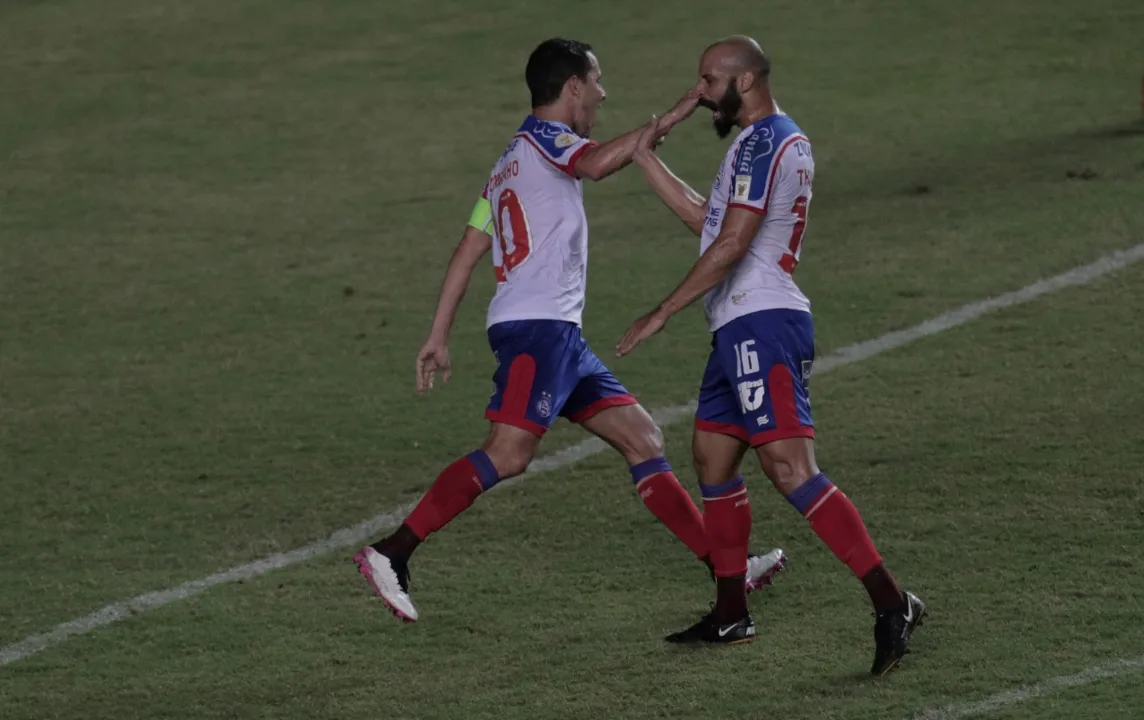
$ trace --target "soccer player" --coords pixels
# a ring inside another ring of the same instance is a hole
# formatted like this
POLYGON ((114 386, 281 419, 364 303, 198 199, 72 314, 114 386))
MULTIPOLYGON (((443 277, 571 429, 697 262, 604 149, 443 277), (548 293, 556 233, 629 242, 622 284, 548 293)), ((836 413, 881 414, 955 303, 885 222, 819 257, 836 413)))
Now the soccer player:
POLYGON ((731 643, 751 638, 755 629, 745 601, 747 547, 751 528, 751 510, 739 468, 748 448, 754 448, 766 475, 837 557, 850 568, 866 588, 876 611, 874 675, 890 670, 906 652, 909 638, 925 612, 921 599, 901 590, 882 560, 854 504, 816 466, 808 384, 814 353, 814 331, 808 301, 791 278, 800 256, 815 172, 810 142, 797 125, 775 105, 769 82, 771 64, 760 46, 751 38, 736 36, 715 43, 702 54, 696 88, 700 104, 713 110, 714 127, 722 139, 739 127, 706 199, 673 174, 653 152, 653 132, 644 132, 634 158, 657 195, 700 239, 701 256, 680 284, 654 311, 636 320, 616 348, 621 357, 665 326, 669 318, 703 295, 713 343, 701 385, 693 437, 693 452, 704 501, 707 548, 717 576, 717 601, 713 611, 694 626, 666 638, 672 642, 731 643))
MULTIPOLYGON (((438 371, 447 382, 451 371, 447 342, 454 318, 476 264, 491 249, 497 288, 487 314, 488 339, 497 361, 494 393, 485 414, 492 425, 484 445, 444 469, 417 506, 394 533, 354 555, 360 571, 395 615, 411 623, 419 616, 408 594, 408 564, 411 554, 432 533, 438 531, 500 481, 523 473, 533 458, 542 436, 558 415, 579 424, 617 449, 629 464, 633 481, 646 507, 713 571, 702 516, 663 456, 663 436, 650 416, 589 348, 581 334, 581 316, 586 298, 587 226, 580 178, 600 180, 630 164, 642 127, 600 145, 589 139, 599 106, 605 98, 598 61, 588 44, 554 38, 539 45, 529 57, 525 73, 533 108, 495 165, 447 270, 431 330, 416 362, 418 392, 432 388, 438 371)), ((750 558, 746 582, 751 589, 767 585, 785 561, 781 549, 750 558)), ((694 111, 698 97, 691 92, 648 129, 653 143, 694 111)))

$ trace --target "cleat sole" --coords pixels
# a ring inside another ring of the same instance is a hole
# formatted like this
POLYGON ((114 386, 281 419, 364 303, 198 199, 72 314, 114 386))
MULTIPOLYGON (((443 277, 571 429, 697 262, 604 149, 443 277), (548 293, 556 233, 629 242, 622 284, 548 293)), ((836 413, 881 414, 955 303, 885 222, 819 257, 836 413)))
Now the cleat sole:
POLYGON ((353 561, 357 564, 359 572, 366 580, 373 589, 376 595, 390 612, 396 617, 406 623, 413 623, 417 621, 397 608, 385 598, 380 588, 374 581, 368 570, 368 564, 363 553, 359 552, 354 556, 353 561))

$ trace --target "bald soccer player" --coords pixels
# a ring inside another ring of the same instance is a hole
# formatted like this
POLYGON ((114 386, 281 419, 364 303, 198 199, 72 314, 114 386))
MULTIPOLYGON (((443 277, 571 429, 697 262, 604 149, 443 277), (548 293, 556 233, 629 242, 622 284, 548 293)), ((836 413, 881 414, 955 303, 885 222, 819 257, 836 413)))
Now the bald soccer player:
MULTIPOLYGON (((601 144, 589 139, 605 95, 599 62, 588 44, 555 38, 539 44, 526 63, 525 76, 533 107, 492 168, 468 225, 448 267, 433 323, 416 363, 418 391, 428 390, 439 371, 447 381, 451 371, 447 338, 476 264, 491 250, 496 291, 488 307, 486 333, 497 364, 493 377, 495 390, 484 414, 491 424, 483 446, 446 466, 400 528, 354 555, 360 571, 394 614, 410 623, 419 617, 409 594, 409 560, 416 549, 502 480, 522 474, 531 462, 547 429, 561 415, 606 441, 627 460, 635 487, 647 508, 713 571, 701 514, 664 457, 663 438, 653 419, 592 351, 581 334, 582 311, 585 303, 588 238, 581 179, 601 180, 628 165, 641 134, 640 128, 601 144)), ((785 562, 779 549, 750 558, 747 584, 753 589, 765 586, 785 562)), ((690 92, 663 117, 648 126, 652 144, 693 112, 699 97, 690 92)))
POLYGON ((701 256, 679 286, 653 311, 635 321, 616 350, 622 356, 665 326, 669 318, 702 296, 714 342, 701 385, 693 437, 694 462, 700 477, 708 548, 717 578, 717 602, 712 612, 691 628, 667 637, 670 642, 735 643, 752 639, 755 627, 746 606, 745 589, 751 509, 739 467, 749 447, 754 449, 771 483, 809 522, 814 532, 862 581, 875 608, 875 656, 871 672, 880 676, 897 665, 926 609, 918 597, 901 589, 883 562, 854 504, 816 466, 808 383, 814 358, 814 332, 810 304, 791 278, 800 258, 814 174, 811 144, 795 122, 782 112, 770 93, 770 62, 755 40, 738 35, 713 44, 702 55, 696 92, 701 105, 712 110, 715 129, 721 139, 740 128, 724 159, 707 199, 678 179, 654 153, 653 134, 644 132, 633 158, 656 193, 701 240, 701 256))

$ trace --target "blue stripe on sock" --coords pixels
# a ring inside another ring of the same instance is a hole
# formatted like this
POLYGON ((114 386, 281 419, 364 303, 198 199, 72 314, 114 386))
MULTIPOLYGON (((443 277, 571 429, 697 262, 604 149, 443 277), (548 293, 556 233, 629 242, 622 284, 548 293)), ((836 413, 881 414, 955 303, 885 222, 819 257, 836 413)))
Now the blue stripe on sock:
POLYGON ((724 483, 717 485, 705 485, 700 483, 701 496, 705 499, 715 499, 728 493, 743 487, 744 483, 743 476, 740 475, 724 483))
POLYGON ((819 473, 802 484, 787 496, 788 501, 803 515, 818 498, 833 485, 824 473, 819 473))
POLYGON ((499 482, 500 479, 499 474, 488 455, 483 450, 476 450, 465 457, 475 466, 481 482, 482 488, 487 491, 499 482))
POLYGON ((631 472, 633 483, 637 483, 646 478, 659 473, 668 472, 672 470, 670 464, 662 457, 658 457, 640 463, 631 467, 631 472))

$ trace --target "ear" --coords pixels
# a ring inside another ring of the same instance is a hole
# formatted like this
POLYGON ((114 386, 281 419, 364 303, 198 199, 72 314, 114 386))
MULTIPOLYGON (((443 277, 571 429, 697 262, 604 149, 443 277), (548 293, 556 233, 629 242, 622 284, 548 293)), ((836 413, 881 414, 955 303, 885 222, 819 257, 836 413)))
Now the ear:
POLYGON ((742 94, 748 91, 757 82, 758 78, 757 74, 753 72, 744 72, 738 76, 736 80, 737 89, 741 95, 742 94))
POLYGON ((583 92, 583 81, 577 75, 573 75, 566 81, 565 88, 573 98, 579 100, 583 92))

